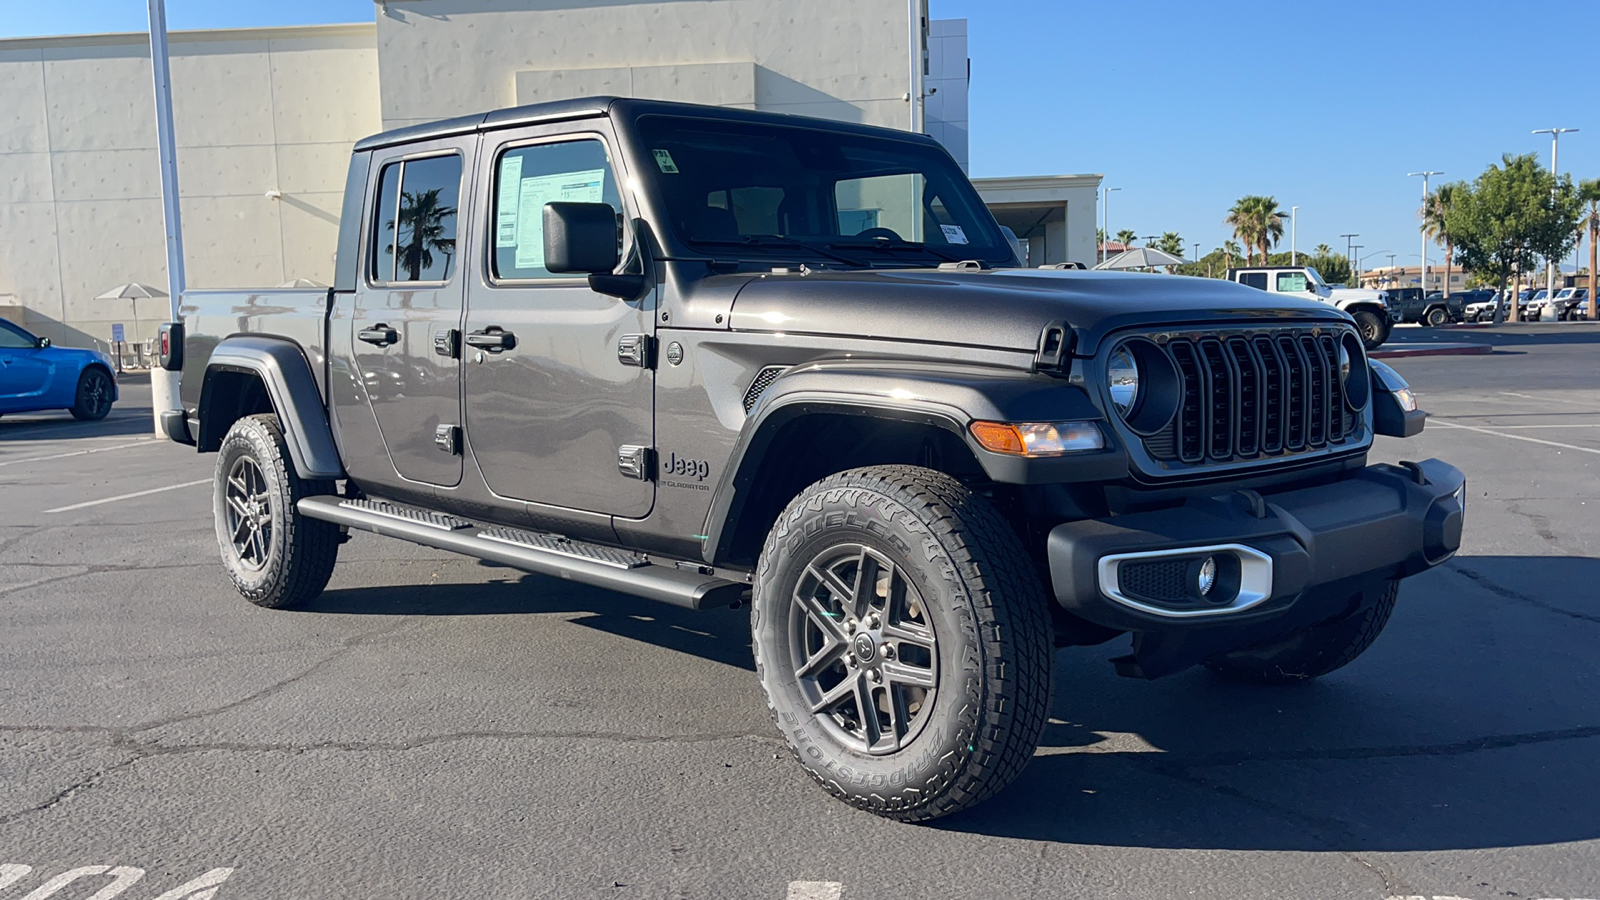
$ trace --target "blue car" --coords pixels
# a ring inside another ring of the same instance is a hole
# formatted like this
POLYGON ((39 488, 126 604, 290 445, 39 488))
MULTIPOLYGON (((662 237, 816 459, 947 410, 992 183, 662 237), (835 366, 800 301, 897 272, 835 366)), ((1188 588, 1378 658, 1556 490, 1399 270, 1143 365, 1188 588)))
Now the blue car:
POLYGON ((66 409, 77 419, 93 421, 105 418, 118 396, 110 360, 103 354, 89 350, 52 347, 48 338, 40 338, 8 321, 0 320, 0 414, 45 410, 66 409))

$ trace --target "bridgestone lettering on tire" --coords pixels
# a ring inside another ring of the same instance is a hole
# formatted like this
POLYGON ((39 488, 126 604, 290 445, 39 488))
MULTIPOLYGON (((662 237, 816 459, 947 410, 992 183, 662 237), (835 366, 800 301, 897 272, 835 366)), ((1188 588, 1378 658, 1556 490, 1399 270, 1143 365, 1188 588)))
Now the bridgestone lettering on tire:
POLYGON ((1221 655, 1207 662, 1206 667, 1228 680, 1248 683, 1277 685, 1308 681, 1325 675, 1350 663, 1371 646, 1386 625, 1396 604, 1400 581, 1389 581, 1376 601, 1346 617, 1306 627, 1274 641, 1221 655))
POLYGON ((337 525, 301 516, 295 509, 299 498, 333 492, 334 484, 327 480, 302 480, 295 472, 277 416, 265 414, 243 417, 232 426, 219 448, 213 494, 216 533, 224 567, 241 594, 250 602, 267 608, 283 608, 301 604, 314 598, 326 587, 336 559, 339 536, 337 525))
POLYGON ((854 806, 901 821, 921 821, 947 815, 985 800, 1014 779, 1032 756, 1048 714, 1053 650, 1048 612, 1041 585, 1014 532, 987 501, 944 474, 910 466, 882 466, 841 472, 807 488, 782 513, 765 542, 754 587, 752 630, 757 669, 775 723, 801 765, 823 788, 854 806))

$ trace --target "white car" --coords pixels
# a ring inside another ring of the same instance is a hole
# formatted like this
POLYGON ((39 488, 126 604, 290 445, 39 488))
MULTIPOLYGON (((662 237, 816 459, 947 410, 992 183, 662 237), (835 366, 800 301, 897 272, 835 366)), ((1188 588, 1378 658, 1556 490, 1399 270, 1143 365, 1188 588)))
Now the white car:
POLYGON ((1526 321, 1540 321, 1544 316, 1544 311, 1549 301, 1549 292, 1545 289, 1539 289, 1528 302, 1523 316, 1526 321))

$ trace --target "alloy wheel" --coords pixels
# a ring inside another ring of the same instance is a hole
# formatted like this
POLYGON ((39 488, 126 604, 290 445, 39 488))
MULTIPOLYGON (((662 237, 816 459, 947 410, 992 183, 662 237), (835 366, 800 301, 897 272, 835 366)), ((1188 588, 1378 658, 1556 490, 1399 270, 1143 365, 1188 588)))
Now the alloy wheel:
POLYGON ((893 754, 913 741, 926 722, 936 698, 938 679, 938 644, 931 618, 921 595, 904 570, 876 549, 855 543, 830 545, 815 556, 804 570, 793 592, 789 625, 790 662, 806 704, 834 737, 853 749, 875 755, 893 754))
POLYGON ((250 569, 259 571, 265 566, 270 552, 272 533, 272 515, 270 495, 264 474, 255 460, 242 456, 234 462, 228 472, 225 492, 227 527, 234 552, 241 564, 250 569))

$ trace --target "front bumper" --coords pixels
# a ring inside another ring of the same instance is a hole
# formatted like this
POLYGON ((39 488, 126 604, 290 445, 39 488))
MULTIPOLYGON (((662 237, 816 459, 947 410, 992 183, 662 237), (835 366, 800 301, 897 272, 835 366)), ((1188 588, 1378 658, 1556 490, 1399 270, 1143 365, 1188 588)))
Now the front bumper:
POLYGON ((1248 492, 1194 500, 1181 507, 1064 524, 1050 531, 1048 555, 1054 597, 1070 613, 1104 627, 1133 632, 1206 632, 1189 655, 1203 654, 1189 663, 1351 612, 1387 580, 1413 575, 1446 561, 1459 549, 1464 518, 1465 476, 1450 464, 1434 459, 1417 464, 1371 466, 1331 484, 1263 496, 1248 492), (1211 554, 1224 562, 1214 596, 1192 592, 1182 599, 1137 592, 1118 578, 1123 566, 1184 560, 1187 550, 1193 564, 1211 554))

